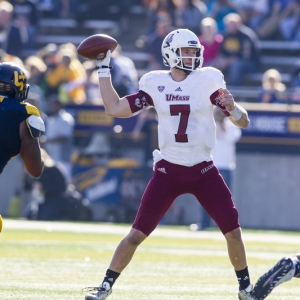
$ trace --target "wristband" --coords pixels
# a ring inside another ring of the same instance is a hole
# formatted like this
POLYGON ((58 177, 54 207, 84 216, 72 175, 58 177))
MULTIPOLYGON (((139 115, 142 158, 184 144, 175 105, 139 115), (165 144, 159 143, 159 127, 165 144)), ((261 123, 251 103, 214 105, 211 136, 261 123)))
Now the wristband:
POLYGON ((240 119, 241 119, 243 112, 241 108, 238 104, 235 103, 234 105, 234 109, 232 111, 228 111, 232 119, 232 120, 237 121, 240 119))
POLYGON ((107 78, 111 77, 111 75, 110 71, 111 67, 101 67, 103 68, 98 68, 97 72, 98 74, 98 78, 107 78))

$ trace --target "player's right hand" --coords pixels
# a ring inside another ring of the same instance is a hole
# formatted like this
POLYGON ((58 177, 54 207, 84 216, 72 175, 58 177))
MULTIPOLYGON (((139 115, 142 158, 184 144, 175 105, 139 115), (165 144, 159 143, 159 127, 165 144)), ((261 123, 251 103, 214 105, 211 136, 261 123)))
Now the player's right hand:
POLYGON ((110 66, 111 52, 112 51, 108 50, 105 57, 102 59, 97 59, 96 62, 97 68, 98 78, 107 78, 111 76, 110 71, 110 70, 112 67, 110 66))
POLYGON ((109 68, 110 66, 111 52, 112 51, 108 50, 105 57, 101 59, 100 56, 98 59, 97 57, 96 64, 98 69, 101 68, 109 68))

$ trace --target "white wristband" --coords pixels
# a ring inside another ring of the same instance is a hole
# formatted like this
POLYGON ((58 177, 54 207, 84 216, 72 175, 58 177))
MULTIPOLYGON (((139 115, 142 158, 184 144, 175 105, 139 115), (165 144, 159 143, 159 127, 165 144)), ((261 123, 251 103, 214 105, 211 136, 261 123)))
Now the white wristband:
POLYGON ((239 121, 237 120, 241 119, 243 112, 241 108, 238 104, 235 103, 234 105, 234 109, 232 111, 228 111, 231 117, 234 121, 239 121))
POLYGON ((98 78, 106 78, 111 77, 110 68, 106 67, 108 68, 100 68, 97 70, 98 76, 98 78))

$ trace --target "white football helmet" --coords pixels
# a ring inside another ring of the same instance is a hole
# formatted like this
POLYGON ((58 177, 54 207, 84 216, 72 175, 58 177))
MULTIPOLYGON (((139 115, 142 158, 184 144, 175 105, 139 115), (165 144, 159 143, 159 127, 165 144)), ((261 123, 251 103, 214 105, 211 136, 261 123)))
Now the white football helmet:
POLYGON ((178 68, 185 71, 187 74, 201 67, 203 63, 203 55, 204 47, 200 43, 198 37, 191 31, 187 29, 178 29, 169 33, 165 38, 162 44, 161 52, 162 51, 163 62, 165 66, 174 67, 178 68), (193 59, 193 66, 185 66, 182 61, 181 48, 185 48, 187 47, 194 48, 198 49, 196 57, 189 57, 193 59))

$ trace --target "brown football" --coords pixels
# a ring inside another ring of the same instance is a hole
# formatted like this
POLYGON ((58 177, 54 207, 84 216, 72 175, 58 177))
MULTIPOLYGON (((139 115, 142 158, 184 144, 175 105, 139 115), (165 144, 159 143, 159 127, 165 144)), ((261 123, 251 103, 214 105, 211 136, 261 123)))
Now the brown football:
POLYGON ((116 40, 110 36, 103 34, 96 34, 91 36, 90 36, 83 40, 77 48, 77 50, 78 54, 85 58, 94 60, 98 58, 99 59, 100 59, 104 58, 108 50, 111 50, 112 53, 116 48, 118 44, 116 40))

